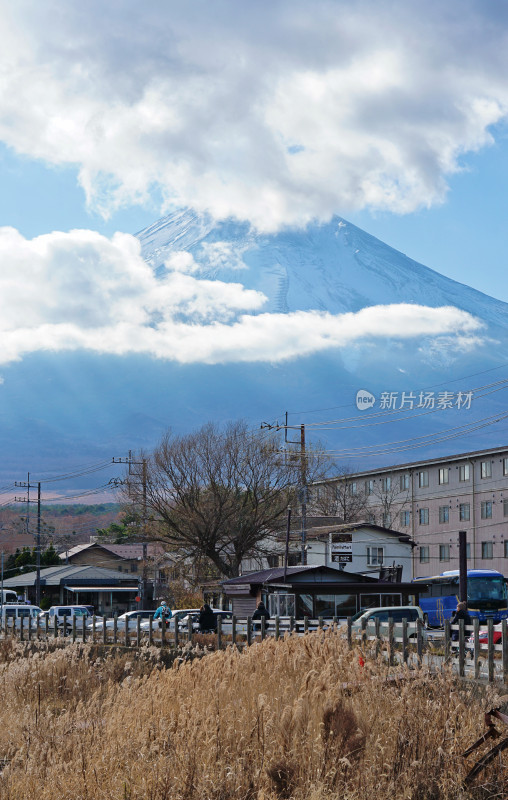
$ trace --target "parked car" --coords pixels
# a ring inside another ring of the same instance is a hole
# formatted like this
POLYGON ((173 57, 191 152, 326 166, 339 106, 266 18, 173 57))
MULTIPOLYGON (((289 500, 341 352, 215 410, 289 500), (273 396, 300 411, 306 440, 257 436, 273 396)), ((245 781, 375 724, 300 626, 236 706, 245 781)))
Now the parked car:
MULTIPOLYGON (((502 631, 501 624, 493 625, 493 644, 500 644, 502 641, 502 631)), ((479 629, 479 641, 480 645, 484 644, 488 644, 488 629, 479 629)), ((472 632, 467 639, 466 644, 466 648, 471 651, 475 650, 474 649, 474 635, 472 632)))
POLYGON ((2 626, 7 622, 8 627, 14 625, 18 628, 21 624, 21 619, 23 619, 23 624, 28 629, 29 617, 32 621, 32 626, 36 626, 37 619, 41 613, 41 609, 37 606, 24 604, 9 604, 11 603, 1 605, 1 613, 0 617, 2 626))
MULTIPOLYGON (((76 618, 76 625, 79 626, 84 618, 86 623, 90 618, 87 607, 82 605, 62 605, 60 606, 51 606, 47 613, 47 617, 49 621, 49 627, 53 628, 56 618, 58 627, 64 627, 64 622, 70 628, 72 625, 73 616, 76 618)), ((46 612, 41 612, 45 618, 38 617, 45 626, 45 620, 46 612)))
POLYGON ((375 633, 375 622, 377 618, 381 623, 385 623, 383 633, 386 633, 386 624, 391 618, 394 622, 394 635, 399 638, 402 634, 402 623, 405 618, 408 623, 408 638, 416 638, 417 632, 417 620, 421 621, 423 629, 424 620, 422 610, 417 606, 395 606, 393 607, 377 607, 358 612, 352 619, 352 629, 353 633, 358 634, 362 632, 362 624, 365 619, 367 626, 367 634, 371 636, 375 633))
MULTIPOLYGON (((128 621, 129 630, 135 631, 137 628, 137 620, 138 616, 143 622, 148 622, 149 617, 154 614, 154 610, 140 610, 136 609, 122 614, 117 617, 117 630, 124 630, 128 621)), ((96 617, 96 630, 102 630, 105 624, 107 629, 113 630, 114 626, 114 618, 109 618, 105 619, 96 617)))
MULTIPOLYGON (((233 614, 231 611, 226 611, 219 609, 212 608, 216 623, 217 617, 221 617, 222 623, 222 629, 226 632, 230 632, 233 614), (228 628, 228 622, 229 624, 229 631, 228 628)), ((189 615, 192 621, 192 628, 193 632, 199 632, 199 609, 190 614, 185 616, 180 620, 182 629, 187 631, 189 615)))

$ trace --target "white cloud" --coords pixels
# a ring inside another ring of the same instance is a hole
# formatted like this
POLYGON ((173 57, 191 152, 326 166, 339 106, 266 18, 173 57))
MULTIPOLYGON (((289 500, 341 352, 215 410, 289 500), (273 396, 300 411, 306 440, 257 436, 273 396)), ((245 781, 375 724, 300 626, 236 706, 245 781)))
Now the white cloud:
POLYGON ((0 0, 0 139, 21 153, 55 164, 76 165, 90 204, 107 214, 122 204, 146 200, 153 191, 162 195, 165 208, 174 204, 209 211, 218 218, 234 214, 266 230, 367 206, 406 213, 444 200, 447 176, 460 168, 460 155, 492 142, 490 128, 506 116, 508 108, 508 13, 503 4, 479 0, 431 0, 427 3, 329 0, 280 0, 245 4, 229 0, 142 4, 129 0, 119 3, 63 3, 59 0, 0 0))
POLYGON ((315 311, 299 311, 286 314, 262 312, 267 297, 261 292, 245 288, 241 284, 198 278, 181 270, 182 264, 193 265, 181 251, 175 260, 176 266, 158 279, 141 256, 139 240, 127 234, 116 234, 110 239, 90 231, 55 232, 28 240, 13 228, 0 228, 0 364, 6 364, 33 352, 89 349, 97 353, 124 355, 136 353, 183 363, 274 362, 336 348, 343 348, 368 339, 389 338, 399 340, 422 337, 445 338, 447 348, 451 349, 455 340, 473 345, 483 325, 468 313, 452 307, 431 308, 407 304, 368 307, 358 312, 336 315, 315 311))

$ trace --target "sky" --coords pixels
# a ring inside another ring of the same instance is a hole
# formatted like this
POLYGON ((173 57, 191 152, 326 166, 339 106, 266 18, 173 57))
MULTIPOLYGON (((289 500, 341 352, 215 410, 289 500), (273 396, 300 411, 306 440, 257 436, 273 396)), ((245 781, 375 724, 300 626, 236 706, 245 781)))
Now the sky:
MULTIPOLYGON (((189 207, 218 219, 236 217, 264 234, 324 222, 337 213, 434 270, 508 302, 505 256, 508 243, 506 187, 508 175, 508 5, 488 0, 450 0, 443 2, 312 0, 232 0, 136 3, 131 0, 77 3, 72 0, 0 0, 0 366, 39 350, 87 349, 118 354, 139 353, 182 361, 270 360, 266 341, 276 341, 283 358, 307 354, 311 312, 284 316, 263 313, 264 295, 245 288, 240 281, 228 284, 203 280, 193 260, 177 253, 163 281, 156 282, 143 260, 133 234, 174 209, 189 207), (230 336, 249 345, 236 352, 230 336)), ((406 308, 391 306, 353 315, 322 315, 312 351, 344 345, 363 335, 394 335, 408 315, 406 308)), ((447 335, 452 327, 467 336, 481 323, 456 309, 422 309, 412 316, 410 335, 447 335)))

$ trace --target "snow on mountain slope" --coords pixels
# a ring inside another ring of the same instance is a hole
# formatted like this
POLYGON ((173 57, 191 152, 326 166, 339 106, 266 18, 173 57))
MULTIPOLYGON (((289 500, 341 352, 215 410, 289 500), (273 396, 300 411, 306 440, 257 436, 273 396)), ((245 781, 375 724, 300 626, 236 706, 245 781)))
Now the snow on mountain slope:
POLYGON ((143 254, 158 276, 162 276, 175 260, 192 265, 192 276, 236 284, 262 292, 268 299, 255 313, 278 313, 284 315, 311 310, 340 314, 382 304, 409 303, 434 307, 455 306, 479 318, 485 326, 478 337, 424 336, 410 338, 374 336, 350 344, 282 361, 184 363, 141 355, 101 355, 88 351, 39 353, 5 366, 0 396, 2 462, 0 472, 3 483, 25 479, 27 470, 36 478, 73 469, 74 465, 126 455, 130 449, 152 448, 166 428, 185 433, 210 420, 247 419, 256 429, 262 421, 283 421, 286 410, 292 425, 307 424, 309 442, 321 439, 330 450, 364 447, 368 457, 339 456, 337 461, 359 468, 508 443, 505 423, 480 428, 451 439, 445 431, 505 411, 506 392, 476 391, 477 387, 505 377, 508 345, 507 320, 508 305, 447 278, 414 261, 340 218, 302 231, 288 230, 272 235, 258 235, 245 224, 232 221, 217 223, 187 210, 167 216, 138 234, 143 254), (379 410, 381 393, 401 393, 475 391, 471 407, 398 414, 396 422, 383 417, 370 423, 354 402, 360 388, 372 392, 379 410), (397 453, 388 443, 439 434, 441 441, 397 453), (352 421, 326 427, 318 422, 338 418, 348 418, 352 421))
POLYGON ((200 266, 202 277, 241 282, 247 288, 262 290, 270 298, 263 310, 284 312, 315 309, 338 313, 358 310, 366 306, 406 302, 432 306, 454 305, 496 325, 506 325, 508 305, 452 280, 416 262, 337 216, 329 224, 309 227, 305 230, 288 230, 272 235, 256 235, 246 224, 229 221, 214 224, 205 217, 186 211, 169 215, 138 234, 144 256, 155 269, 160 269, 169 254, 181 250, 189 252, 200 266))

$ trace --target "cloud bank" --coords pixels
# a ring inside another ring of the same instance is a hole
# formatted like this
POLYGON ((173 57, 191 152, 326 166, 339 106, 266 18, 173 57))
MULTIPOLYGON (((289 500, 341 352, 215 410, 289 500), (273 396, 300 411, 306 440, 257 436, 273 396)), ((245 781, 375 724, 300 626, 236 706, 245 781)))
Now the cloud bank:
POLYGON ((435 308, 406 304, 367 307, 358 312, 337 315, 315 311, 299 311, 286 314, 262 312, 266 298, 262 292, 245 288, 242 284, 205 279, 199 275, 200 265, 185 251, 170 254, 164 275, 157 277, 141 256, 139 240, 127 234, 116 234, 110 239, 92 231, 55 232, 28 240, 13 228, 0 228, 0 364, 7 364, 33 352, 89 350, 101 354, 140 354, 181 363, 273 362, 349 346, 370 339, 408 339, 420 337, 446 337, 447 347, 473 346, 483 324, 469 314, 454 307, 435 308))
POLYGON ((0 0, 0 139, 19 153, 51 163, 75 166, 90 206, 107 216, 121 206, 158 197, 161 214, 175 206, 193 207, 219 218, 231 216, 248 220, 260 230, 272 230, 366 207, 403 213, 444 201, 447 177, 460 168, 461 155, 492 143, 492 126, 506 119, 508 108, 508 7, 489 0, 431 0, 424 4, 370 0, 261 0, 253 4, 230 0, 153 3, 45 0, 0 0))

